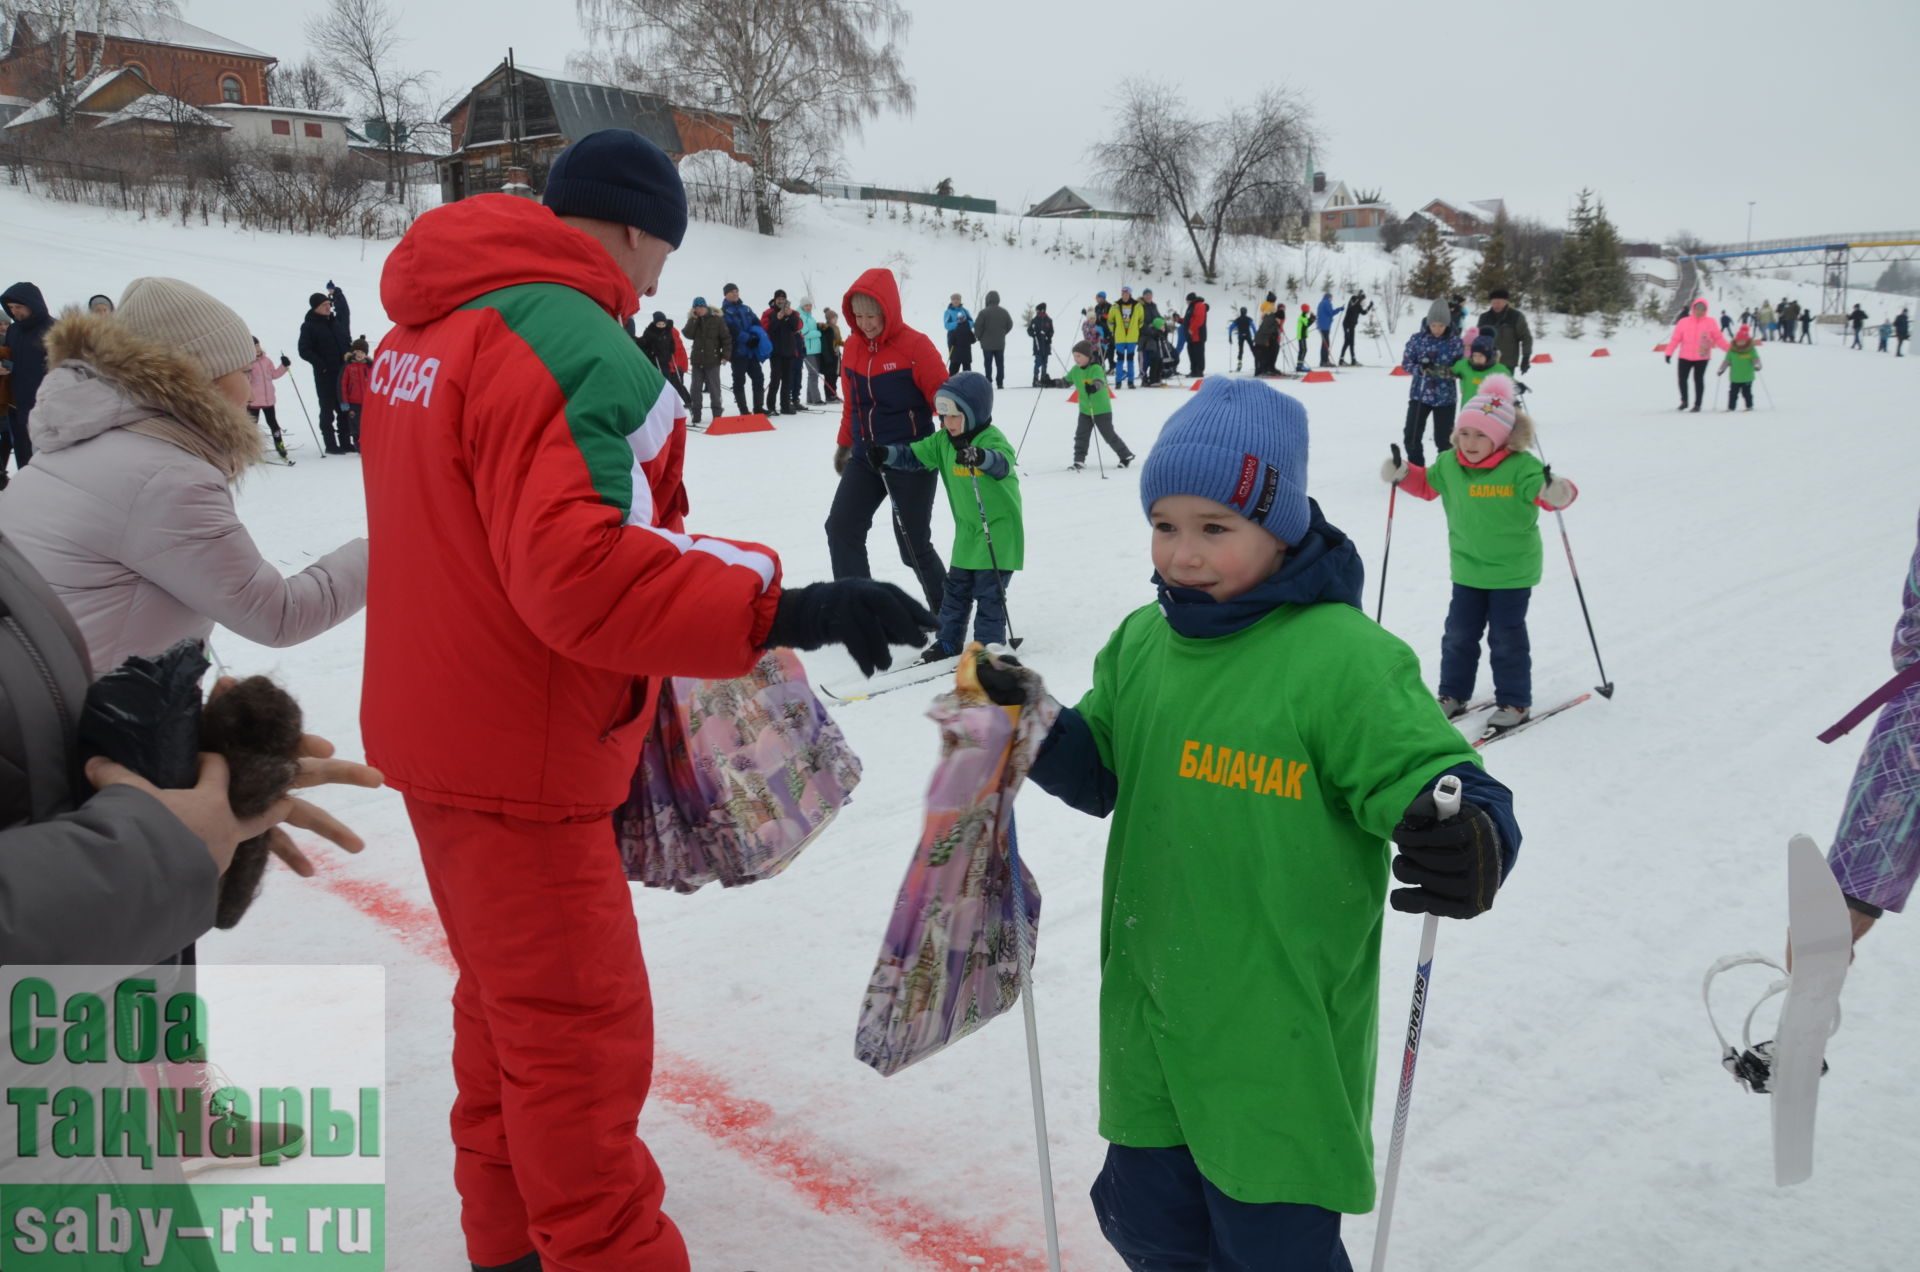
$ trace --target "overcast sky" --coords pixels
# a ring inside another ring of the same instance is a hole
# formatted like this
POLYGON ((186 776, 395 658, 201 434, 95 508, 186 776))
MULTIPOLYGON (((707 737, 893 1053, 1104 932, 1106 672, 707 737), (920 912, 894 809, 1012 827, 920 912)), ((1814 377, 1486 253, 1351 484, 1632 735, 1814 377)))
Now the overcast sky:
MULTIPOLYGON (((1920 175, 1912 122, 1912 69, 1920 63, 1912 0, 1851 0, 1830 10, 1803 0, 1751 0, 1703 5, 1667 0, 1318 4, 1240 0, 907 0, 914 18, 904 57, 920 101, 911 119, 880 119, 847 149, 848 179, 920 189, 951 175, 958 189, 1015 210, 1087 175, 1086 148, 1109 122, 1122 80, 1147 75, 1180 85, 1197 114, 1277 84, 1309 99, 1327 144, 1317 166, 1355 188, 1378 186, 1402 212, 1434 199, 1506 198, 1510 211, 1559 221, 1583 184, 1600 192, 1626 236, 1659 240, 1684 227, 1711 241, 1743 240, 1752 199, 1754 238, 1920 228, 1920 175)), ((412 38, 406 54, 461 89, 493 67, 511 44, 522 62, 557 69, 584 42, 571 0, 393 0, 412 38)), ((324 0, 182 0, 186 19, 290 61, 304 53, 304 21, 324 0)))

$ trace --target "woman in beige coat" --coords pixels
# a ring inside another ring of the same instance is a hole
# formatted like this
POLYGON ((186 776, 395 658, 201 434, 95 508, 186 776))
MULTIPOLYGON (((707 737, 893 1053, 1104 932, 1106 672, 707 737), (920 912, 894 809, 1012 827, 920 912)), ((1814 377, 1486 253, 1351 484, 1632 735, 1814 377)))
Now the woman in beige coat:
POLYGON ((112 315, 67 311, 46 337, 49 365, 35 414, 36 464, 18 475, 0 502, 0 527, 67 605, 85 640, 96 675, 113 669, 130 656, 160 654, 183 638, 207 639, 216 623, 258 644, 284 648, 311 639, 359 611, 365 603, 367 542, 356 538, 289 578, 264 559, 236 513, 232 488, 260 455, 260 436, 245 412, 250 389, 246 371, 256 353, 247 327, 232 309, 187 283, 151 276, 131 282, 112 315))

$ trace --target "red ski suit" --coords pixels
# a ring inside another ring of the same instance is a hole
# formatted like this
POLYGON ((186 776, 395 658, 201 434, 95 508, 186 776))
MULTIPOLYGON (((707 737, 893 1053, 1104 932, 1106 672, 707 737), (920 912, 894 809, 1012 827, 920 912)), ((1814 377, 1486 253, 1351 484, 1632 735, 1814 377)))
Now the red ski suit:
POLYGON ((608 813, 625 799, 662 675, 743 675, 755 662, 777 606, 779 561, 768 549, 684 532, 684 407, 619 324, 637 308, 636 290, 598 243, 528 200, 486 194, 425 213, 389 257, 381 297, 396 326, 380 346, 369 377, 364 456, 371 561, 362 720, 368 756, 406 796, 432 892, 460 971, 454 994, 454 1068, 459 1090, 451 1120, 469 1258, 486 1267, 538 1251, 547 1272, 680 1272, 688 1263, 678 1232, 661 1211, 662 1179, 635 1130, 652 1071, 651 1005, 633 912, 608 813))

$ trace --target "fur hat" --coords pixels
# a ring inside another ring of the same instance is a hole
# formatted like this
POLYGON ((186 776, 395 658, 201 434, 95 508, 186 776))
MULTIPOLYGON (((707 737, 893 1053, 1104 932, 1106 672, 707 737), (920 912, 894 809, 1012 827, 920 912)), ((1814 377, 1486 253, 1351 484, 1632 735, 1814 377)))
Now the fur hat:
POLYGON ((193 285, 176 279, 149 276, 133 280, 122 295, 115 315, 129 330, 194 357, 212 381, 250 366, 257 355, 248 328, 233 309, 193 285))
POLYGON ((1456 425, 1456 430, 1472 428, 1489 437, 1497 449, 1506 446, 1515 428, 1517 394, 1513 381, 1505 375, 1492 375, 1483 380, 1479 391, 1460 413, 1456 425))
POLYGON ((961 414, 967 421, 966 432, 970 433, 991 423, 993 392, 991 382, 982 374, 966 370, 955 375, 945 382, 935 394, 934 404, 937 414, 961 414))
POLYGON ((1308 416, 1299 400, 1251 380, 1209 377, 1167 421, 1142 468, 1140 483, 1143 510, 1150 519, 1155 501, 1170 495, 1193 495, 1222 504, 1259 525, 1289 546, 1301 541, 1311 522, 1307 492, 1308 416))

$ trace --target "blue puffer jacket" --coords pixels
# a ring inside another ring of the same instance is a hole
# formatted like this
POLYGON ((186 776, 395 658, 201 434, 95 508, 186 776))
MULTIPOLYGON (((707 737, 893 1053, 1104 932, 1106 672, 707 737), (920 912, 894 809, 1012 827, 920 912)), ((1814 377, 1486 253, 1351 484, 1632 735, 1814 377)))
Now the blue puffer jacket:
POLYGON ((1317 308, 1316 316, 1318 329, 1323 333, 1331 331, 1333 318, 1344 310, 1345 306, 1334 306, 1330 297, 1324 294, 1317 308))
POLYGON ((722 311, 724 319, 732 336, 734 356, 748 356, 765 357, 758 350, 761 336, 754 334, 763 330, 758 317, 744 302, 736 300, 725 303, 722 311))
POLYGON ((1454 364, 1466 355, 1463 341, 1449 329, 1448 335, 1436 337, 1423 328, 1407 342, 1401 365, 1414 376, 1409 400, 1435 406, 1444 406, 1455 402, 1456 382, 1451 370, 1454 364))

